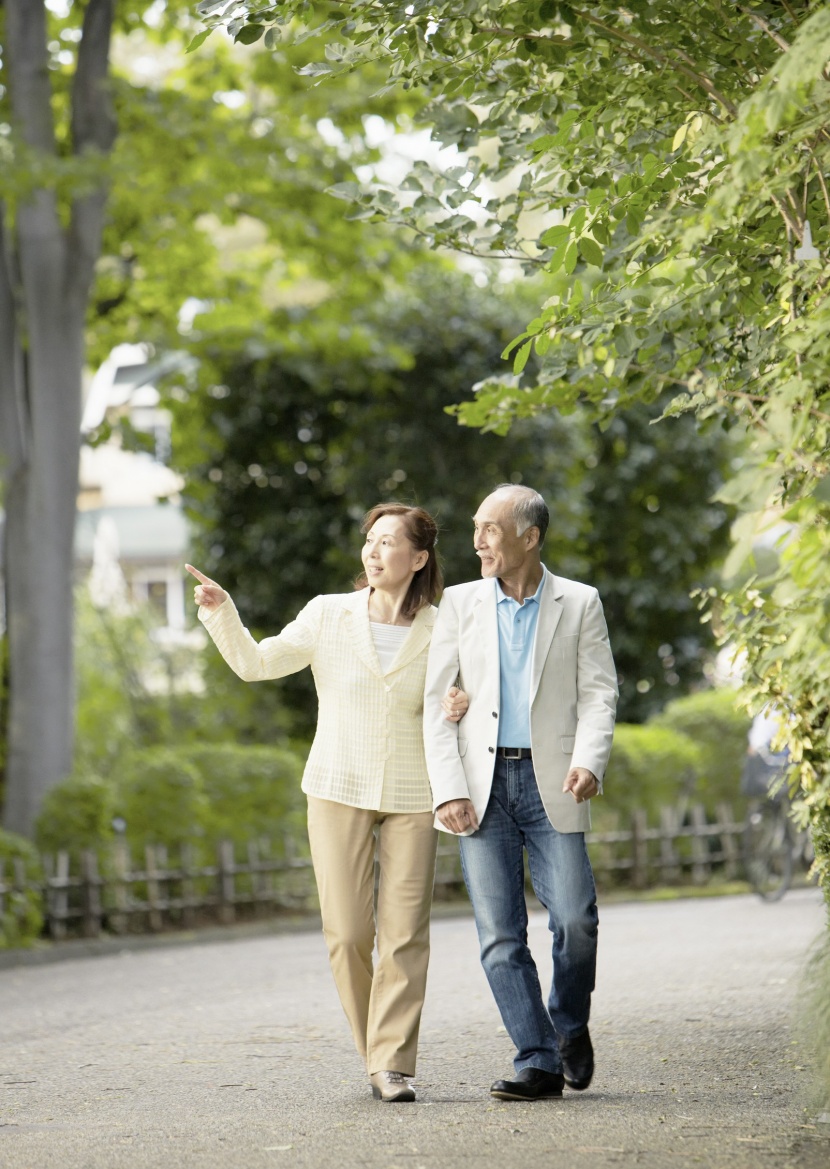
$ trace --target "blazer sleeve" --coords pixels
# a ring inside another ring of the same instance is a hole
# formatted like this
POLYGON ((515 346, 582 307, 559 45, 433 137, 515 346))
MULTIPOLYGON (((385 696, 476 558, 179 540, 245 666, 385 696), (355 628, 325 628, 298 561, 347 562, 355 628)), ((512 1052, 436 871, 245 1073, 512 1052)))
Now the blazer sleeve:
POLYGON ((586 607, 580 631, 577 661, 577 728, 571 766, 585 767, 595 775, 601 784, 611 751, 618 693, 615 668, 602 606, 598 593, 594 589, 586 607))
POLYGON ((427 667, 424 702, 424 744, 434 808, 450 800, 471 798, 459 751, 458 726, 446 719, 440 703, 450 687, 455 685, 459 675, 459 628, 458 615, 450 593, 445 592, 441 601, 433 630, 427 667))
POLYGON ((200 606, 198 615, 226 662, 242 680, 251 682, 279 678, 299 671, 311 663, 317 643, 322 619, 322 597, 315 598, 301 610, 296 619, 287 625, 279 635, 266 638, 258 643, 243 625, 232 599, 228 598, 218 609, 212 610, 200 606))

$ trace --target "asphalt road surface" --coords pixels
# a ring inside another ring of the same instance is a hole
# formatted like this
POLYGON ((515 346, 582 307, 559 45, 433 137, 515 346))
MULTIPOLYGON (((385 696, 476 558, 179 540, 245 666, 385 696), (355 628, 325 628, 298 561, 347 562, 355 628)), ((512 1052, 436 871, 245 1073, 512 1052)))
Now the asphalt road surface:
MULTIPOLYGON (((598 1072, 589 1091, 535 1104, 496 1102, 487 1095, 491 1080, 510 1074, 512 1051, 480 968, 473 922, 468 916, 437 916, 414 1105, 374 1102, 342 1017, 319 931, 222 938, 207 943, 123 950, 102 955, 0 969, 0 1166, 4 1169, 387 1169, 590 1169, 618 1166, 702 1166, 706 1169, 825 1169, 830 1165, 830 1104, 811 1097, 810 1075, 794 1012, 806 953, 826 920, 818 892, 801 890, 770 906, 747 897, 601 906, 599 979, 592 1020, 598 1072)), ((544 982, 550 971, 544 918, 534 914, 530 934, 544 982)))

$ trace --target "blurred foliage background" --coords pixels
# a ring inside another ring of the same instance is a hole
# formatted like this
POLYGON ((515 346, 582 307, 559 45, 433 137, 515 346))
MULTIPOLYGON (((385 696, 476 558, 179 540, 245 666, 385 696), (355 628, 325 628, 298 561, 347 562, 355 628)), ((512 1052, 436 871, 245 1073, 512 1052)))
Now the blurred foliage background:
MULTIPOLYGON (((748 438, 718 417, 673 416, 655 425, 676 391, 665 379, 652 395, 629 394, 613 413, 573 404, 540 412, 512 383, 506 400, 512 426, 465 426, 505 369, 502 354, 545 298, 567 295, 573 271, 525 272, 509 248, 481 256, 441 246, 460 241, 378 211, 389 191, 378 188, 377 206, 347 201, 379 180, 392 188, 437 167, 418 120, 430 115, 427 90, 386 86, 385 67, 370 65, 317 86, 306 72, 309 46, 299 37, 245 46, 214 35, 189 55, 184 51, 200 24, 188 2, 137 0, 118 6, 110 69, 120 132, 106 170, 109 210, 87 318, 87 355, 93 369, 121 342, 143 343, 168 374, 162 387, 174 420, 169 464, 184 476, 183 503, 193 527, 193 561, 230 590, 254 634, 272 634, 315 593, 348 590, 359 568, 360 518, 380 498, 416 502, 437 514, 445 578, 452 583, 477 575, 469 520, 481 498, 501 481, 530 483, 547 497, 553 515, 544 557, 551 570, 596 584, 605 606, 621 683, 620 728, 607 790, 608 815, 679 800, 735 798, 747 719, 735 710, 730 692, 710 692, 717 646, 690 593, 715 587, 729 544, 735 501, 715 498, 746 460, 748 438), (410 158, 402 164, 391 139, 398 134, 410 158)), ((309 676, 250 687, 234 677, 210 646, 201 656, 157 642, 151 614, 97 610, 80 589, 76 609, 74 771, 45 800, 35 834, 44 851, 111 844, 121 831, 132 847, 185 840, 208 853, 218 839, 303 832, 299 776, 316 715, 309 676)), ((81 6, 68 1, 49 6, 49 60, 60 141, 69 142, 69 92, 77 58, 81 6)), ((143 448, 147 437, 108 421, 89 440, 143 448)), ((6 189, 9 206, 27 191, 27 160, 10 153, 6 189)), ((54 165, 60 191, 77 182, 66 148, 54 165)), ((547 378, 543 345, 523 357, 532 378, 547 378)), ((0 720, 0 767, 6 727, 0 720)))

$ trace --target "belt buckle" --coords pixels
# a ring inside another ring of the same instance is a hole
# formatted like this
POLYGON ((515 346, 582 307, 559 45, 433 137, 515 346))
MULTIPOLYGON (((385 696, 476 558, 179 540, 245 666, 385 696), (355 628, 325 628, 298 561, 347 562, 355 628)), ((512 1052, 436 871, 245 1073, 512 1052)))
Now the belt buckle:
POLYGON ((521 760, 522 756, 522 748, 510 749, 506 748, 502 748, 503 758, 510 760, 521 760))

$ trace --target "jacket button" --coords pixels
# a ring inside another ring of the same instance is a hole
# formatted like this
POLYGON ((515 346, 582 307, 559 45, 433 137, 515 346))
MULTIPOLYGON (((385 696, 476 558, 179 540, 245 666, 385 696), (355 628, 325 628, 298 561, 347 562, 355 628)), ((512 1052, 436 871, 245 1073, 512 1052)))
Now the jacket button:
POLYGON ((498 717, 498 713, 495 711, 492 712, 492 717, 496 718, 498 717))
POLYGON ((492 746, 491 745, 488 749, 488 750, 490 753, 494 753, 495 752, 495 748, 492 746))

